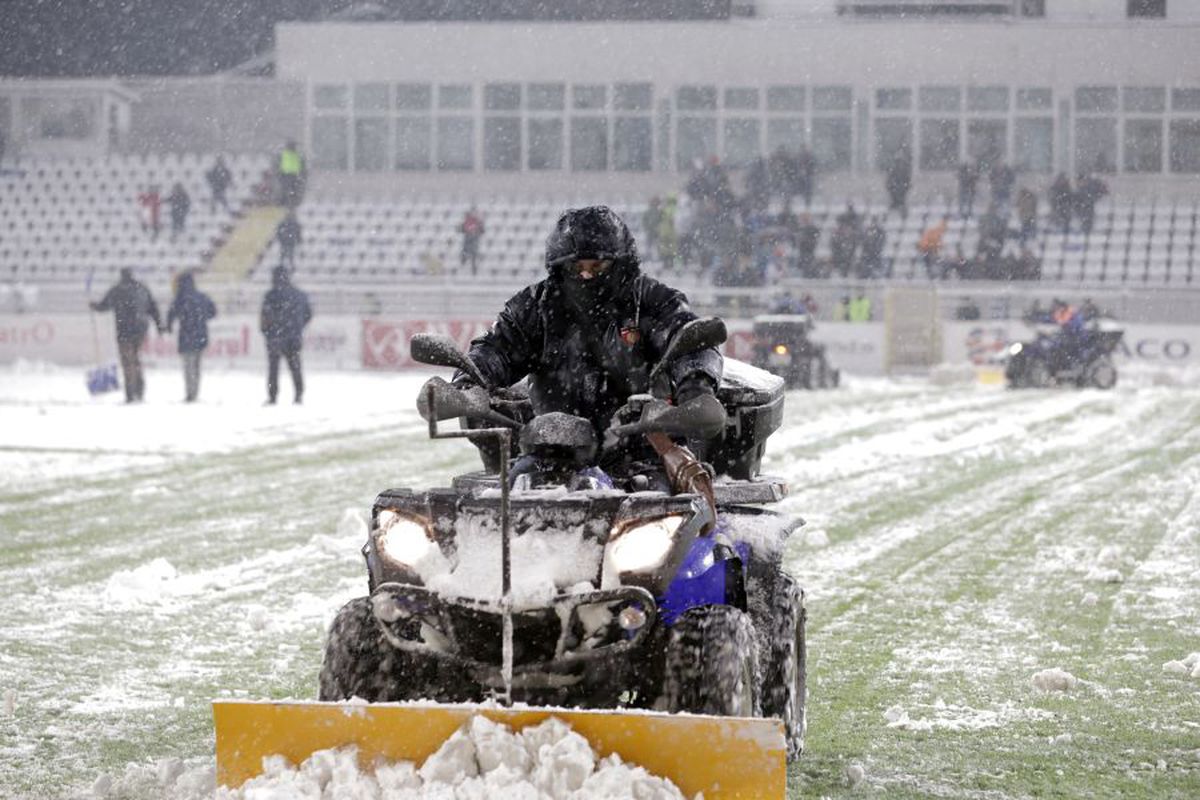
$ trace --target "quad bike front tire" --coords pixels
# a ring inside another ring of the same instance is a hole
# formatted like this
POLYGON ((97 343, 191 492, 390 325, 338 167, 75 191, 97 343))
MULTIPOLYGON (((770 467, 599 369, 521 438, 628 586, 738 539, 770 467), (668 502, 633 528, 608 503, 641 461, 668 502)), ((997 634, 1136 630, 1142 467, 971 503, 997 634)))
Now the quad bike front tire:
POLYGON ((1117 384, 1118 376, 1116 368, 1111 359, 1105 357, 1093 361, 1089 366, 1087 371, 1086 384, 1102 390, 1112 389, 1117 384))
POLYGON ((665 709, 671 713, 682 712, 748 717, 760 715, 757 650, 754 627, 748 614, 731 606, 712 605, 690 609, 682 614, 671 629, 667 641, 664 667, 663 696, 665 709))
POLYGON ((768 604, 767 617, 760 625, 761 681, 761 704, 763 717, 775 717, 783 721, 789 761, 796 759, 802 754, 807 723, 806 712, 807 689, 806 684, 806 612, 803 593, 791 576, 781 572, 776 577, 768 604))
POLYGON ((319 700, 338 701, 358 697, 370 702, 393 702, 426 698, 446 702, 467 702, 478 698, 471 696, 469 679, 435 660, 397 649, 388 642, 374 614, 371 597, 361 597, 350 601, 339 611, 330 627, 319 677, 319 700))
POLYGON ((1049 367, 1046 362, 1040 359, 1031 359, 1028 364, 1025 372, 1026 380, 1026 385, 1032 388, 1041 389, 1048 388, 1053 385, 1053 376, 1049 367))

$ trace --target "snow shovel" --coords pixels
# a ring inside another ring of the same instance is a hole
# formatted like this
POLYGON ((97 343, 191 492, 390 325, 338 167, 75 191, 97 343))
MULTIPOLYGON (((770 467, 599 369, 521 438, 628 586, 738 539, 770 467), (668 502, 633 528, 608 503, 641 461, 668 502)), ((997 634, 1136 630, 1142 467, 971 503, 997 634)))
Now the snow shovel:
MULTIPOLYGON (((89 311, 93 344, 95 366, 88 369, 86 373, 86 383, 89 393, 94 396, 119 389, 118 368, 116 363, 102 363, 100 353, 99 336, 94 311, 89 311)), ((86 283, 86 290, 90 300, 90 291, 94 269, 88 276, 86 283)))
POLYGON ((706 800, 783 798, 786 788, 786 751, 782 721, 772 718, 738 718, 637 711, 633 712, 421 703, 338 703, 287 701, 213 701, 218 785, 235 788, 263 772, 263 757, 280 754, 296 766, 318 750, 357 745, 360 766, 370 767, 377 758, 412 761, 419 765, 472 716, 481 715, 517 731, 556 716, 586 738, 601 759, 615 753, 655 775, 671 780, 688 798, 702 792, 706 800))

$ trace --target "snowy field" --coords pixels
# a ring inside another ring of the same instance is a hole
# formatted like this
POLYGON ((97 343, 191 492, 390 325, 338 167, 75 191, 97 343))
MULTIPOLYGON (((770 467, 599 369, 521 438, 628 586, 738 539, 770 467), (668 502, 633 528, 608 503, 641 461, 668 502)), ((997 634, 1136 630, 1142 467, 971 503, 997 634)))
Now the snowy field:
MULTIPOLYGON (((809 751, 790 772, 790 797, 1200 797, 1200 573, 1200 383, 1127 378, 1115 391, 1007 392, 995 386, 853 379, 839 392, 789 395, 786 427, 771 440, 766 470, 788 478, 794 492, 783 507, 810 521, 791 542, 786 562, 809 593, 809 751)), ((0 370, 0 798, 183 797, 202 784, 212 765, 211 698, 309 698, 315 695, 324 627, 343 602, 366 591, 359 550, 372 497, 384 487, 440 484, 477 462, 467 442, 429 442, 412 404, 423 375, 311 374, 305 406, 262 407, 263 379, 259 374, 209 372, 196 405, 182 404, 182 379, 175 371, 149 373, 146 404, 125 407, 115 395, 90 399, 79 371, 25 366, 0 370)))

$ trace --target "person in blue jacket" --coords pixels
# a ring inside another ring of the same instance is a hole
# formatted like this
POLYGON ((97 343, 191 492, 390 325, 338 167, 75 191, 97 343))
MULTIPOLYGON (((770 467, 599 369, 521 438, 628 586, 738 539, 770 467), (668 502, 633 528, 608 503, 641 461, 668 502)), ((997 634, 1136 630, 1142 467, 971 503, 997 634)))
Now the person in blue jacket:
POLYGON ((172 331, 175 321, 179 321, 178 350, 183 364, 185 383, 185 402, 196 402, 199 390, 201 357, 208 344, 208 321, 216 317, 217 312, 215 304, 210 297, 196 288, 193 273, 186 272, 178 277, 177 290, 168 312, 166 325, 168 333, 172 331))

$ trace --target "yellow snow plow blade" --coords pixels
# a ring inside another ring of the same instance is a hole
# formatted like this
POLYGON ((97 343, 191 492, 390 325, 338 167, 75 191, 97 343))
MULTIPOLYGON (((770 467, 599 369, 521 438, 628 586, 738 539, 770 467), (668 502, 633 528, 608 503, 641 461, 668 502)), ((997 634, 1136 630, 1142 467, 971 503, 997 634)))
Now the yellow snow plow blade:
POLYGON ((602 758, 614 753, 660 777, 669 778, 689 798, 702 791, 705 800, 740 798, 783 798, 786 787, 786 753, 782 722, 776 719, 739 718, 635 712, 485 707, 471 705, 213 701, 216 736, 217 782, 232 789, 263 772, 263 757, 278 754, 298 765, 315 751, 357 744, 361 764, 368 767, 377 757, 421 763, 476 713, 518 730, 556 716, 586 738, 602 758))

